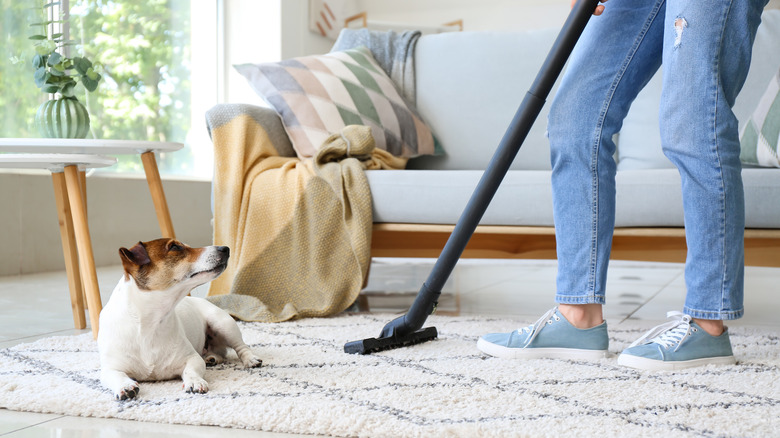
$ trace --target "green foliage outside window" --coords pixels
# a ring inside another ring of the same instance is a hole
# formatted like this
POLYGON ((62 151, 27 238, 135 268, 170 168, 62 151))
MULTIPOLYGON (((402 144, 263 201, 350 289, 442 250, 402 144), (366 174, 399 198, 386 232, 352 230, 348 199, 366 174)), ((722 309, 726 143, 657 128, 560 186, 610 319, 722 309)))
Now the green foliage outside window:
POLYGON ((47 97, 36 86, 32 76, 34 70, 31 64, 34 48, 27 36, 34 35, 34 30, 28 24, 40 21, 37 10, 31 8, 39 3, 16 0, 0 0, 0 9, 2 16, 0 20, 0 54, 5 58, 0 60, 0 128, 2 137, 34 137, 38 135, 31 123, 38 107, 47 97), (14 64, 10 58, 24 54, 25 65, 14 64))
MULTIPOLYGON (((70 0, 70 38, 77 43, 70 48, 72 56, 85 56, 102 66, 102 80, 96 92, 88 94, 80 84, 74 93, 88 108, 91 120, 91 138, 185 142, 190 125, 191 66, 190 21, 191 0, 70 0)), ((42 0, 0 0, 2 11, 2 37, 0 53, 23 58, 22 65, 14 65, 10 62, 0 62, 0 118, 3 137, 37 137, 31 122, 38 105, 49 97, 39 91, 31 78, 34 49, 28 37, 39 31, 28 25, 46 18, 38 16, 42 0)), ((182 150, 159 156, 158 163, 162 172, 184 174, 190 173, 192 164, 192 150, 186 146, 182 150)), ((142 166, 137 156, 119 157, 118 171, 142 171, 142 166)))

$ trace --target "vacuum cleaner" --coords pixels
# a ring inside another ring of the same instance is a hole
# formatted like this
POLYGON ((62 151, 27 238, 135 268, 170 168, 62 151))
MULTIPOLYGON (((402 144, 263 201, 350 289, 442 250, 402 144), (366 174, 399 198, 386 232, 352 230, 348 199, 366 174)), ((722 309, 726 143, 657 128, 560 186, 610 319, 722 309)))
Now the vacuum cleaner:
POLYGON ((581 34, 600 0, 578 0, 570 13, 535 79, 512 120, 496 151, 452 232, 433 268, 406 314, 393 320, 385 325, 378 338, 370 338, 346 343, 344 349, 346 353, 364 354, 402 347, 431 340, 438 336, 436 327, 421 328, 429 315, 435 311, 441 291, 490 203, 532 126, 542 109, 551 90, 581 34))

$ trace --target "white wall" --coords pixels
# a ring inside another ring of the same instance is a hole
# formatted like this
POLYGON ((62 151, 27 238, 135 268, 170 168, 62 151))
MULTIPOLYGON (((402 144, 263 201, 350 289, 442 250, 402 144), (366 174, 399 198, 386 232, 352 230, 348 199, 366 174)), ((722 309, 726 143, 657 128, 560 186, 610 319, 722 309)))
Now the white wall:
POLYGON ((308 17, 309 0, 283 0, 281 13, 282 27, 281 53, 282 59, 286 59, 313 54, 327 53, 335 42, 320 35, 310 32, 308 26, 308 17))
MULTIPOLYGON (((521 0, 362 0, 358 2, 361 9, 367 12, 369 21, 392 22, 413 25, 435 26, 458 19, 464 20, 464 30, 470 31, 483 30, 518 30, 551 27, 560 27, 569 12, 569 0, 547 0, 541 1, 521 0)), ((281 59, 328 52, 333 44, 331 40, 308 30, 308 0, 283 0, 281 5, 282 37, 281 59)))
POLYGON ((223 30, 224 40, 222 49, 224 54, 221 76, 224 80, 224 88, 221 100, 227 102, 235 102, 259 104, 264 103, 249 86, 244 78, 233 69, 234 64, 273 62, 283 59, 282 52, 282 0, 224 0, 225 21, 223 30))
POLYGON ((361 0, 361 6, 368 14, 368 21, 408 23, 414 25, 434 26, 460 19, 464 21, 464 31, 501 30, 521 30, 554 27, 560 27, 568 14, 570 7, 569 0, 437 0, 361 0))
MULTIPOLYGON (((464 31, 499 30, 523 30, 556 27, 560 27, 569 13, 571 1, 567 0, 359 0, 360 5, 368 14, 368 21, 384 21, 434 26, 460 19, 464 20, 464 31)), ((780 0, 771 0, 767 8, 780 9, 780 0)))

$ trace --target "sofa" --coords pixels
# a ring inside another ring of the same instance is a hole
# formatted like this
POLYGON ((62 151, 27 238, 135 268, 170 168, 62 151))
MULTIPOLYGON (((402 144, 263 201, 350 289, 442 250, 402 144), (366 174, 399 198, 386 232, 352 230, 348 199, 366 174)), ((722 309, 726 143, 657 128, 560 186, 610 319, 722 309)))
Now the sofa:
MULTIPOLYGON (((438 256, 557 34, 557 29, 520 32, 454 32, 421 36, 413 53, 417 110, 443 148, 443 154, 412 157, 404 170, 366 170, 372 198, 374 226, 371 247, 372 257, 434 257, 438 256)), ((617 187, 616 225, 612 255, 614 259, 670 262, 685 262, 686 249, 679 173, 661 152, 658 118, 661 81, 660 71, 635 101, 617 139, 617 187)), ((545 134, 546 116, 554 89, 462 257, 547 259, 556 257, 551 195, 549 147, 545 134)), ((743 172, 746 201, 745 249, 747 265, 780 267, 780 168, 745 165, 743 172)), ((757 36, 751 70, 734 109, 742 127, 752 116, 769 83, 780 70, 780 10, 766 10, 757 36)), ((267 108, 258 111, 274 112, 267 108)))

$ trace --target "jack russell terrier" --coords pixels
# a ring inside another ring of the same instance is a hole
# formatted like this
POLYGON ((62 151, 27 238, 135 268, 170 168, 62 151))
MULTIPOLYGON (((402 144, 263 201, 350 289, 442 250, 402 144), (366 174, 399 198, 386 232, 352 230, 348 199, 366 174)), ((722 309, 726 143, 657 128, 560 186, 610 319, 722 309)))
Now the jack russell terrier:
POLYGON ((185 392, 206 393, 209 387, 204 379, 206 364, 215 365, 224 362, 228 347, 233 348, 245 367, 259 367, 262 363, 244 342, 236 322, 228 313, 204 299, 187 296, 192 289, 214 279, 226 269, 230 248, 223 246, 193 248, 173 239, 164 238, 147 242, 140 242, 129 249, 121 248, 119 252, 125 272, 100 315, 98 341, 101 365, 101 381, 120 400, 135 398, 139 391, 138 381, 170 380, 181 376, 185 392))

